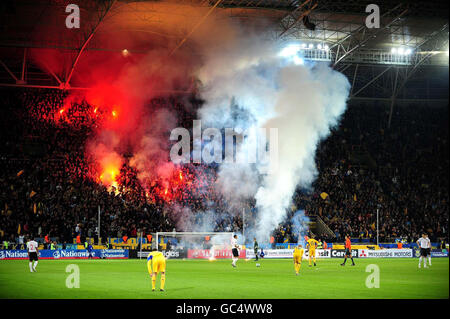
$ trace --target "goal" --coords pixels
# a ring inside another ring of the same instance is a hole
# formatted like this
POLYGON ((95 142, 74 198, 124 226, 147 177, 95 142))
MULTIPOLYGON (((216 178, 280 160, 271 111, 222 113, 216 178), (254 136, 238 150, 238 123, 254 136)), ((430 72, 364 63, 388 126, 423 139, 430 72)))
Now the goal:
POLYGON ((206 249, 210 246, 215 246, 218 248, 225 248, 230 247, 231 243, 232 237, 235 234, 231 232, 157 232, 156 234, 157 250, 161 250, 161 248, 165 247, 170 240, 170 245, 175 248, 182 249, 206 249))
POLYGON ((231 241, 234 233, 230 232, 157 232, 155 237, 158 251, 168 250, 170 245, 170 250, 184 250, 195 249, 210 250, 210 255, 214 256, 214 250, 231 249, 231 241))

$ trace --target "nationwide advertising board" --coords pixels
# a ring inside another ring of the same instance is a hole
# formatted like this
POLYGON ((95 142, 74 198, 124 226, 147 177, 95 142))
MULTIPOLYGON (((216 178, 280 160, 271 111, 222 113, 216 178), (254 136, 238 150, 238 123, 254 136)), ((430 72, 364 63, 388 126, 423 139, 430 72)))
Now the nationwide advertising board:
MULTIPOLYGON (((187 254, 187 258, 192 259, 207 259, 211 258, 220 259, 231 259, 232 257, 232 253, 231 249, 219 249, 215 250, 211 249, 188 249, 187 254)), ((239 250, 239 258, 245 258, 246 251, 244 249, 240 249, 242 250, 239 250)))
POLYGON ((431 252, 431 256, 432 258, 437 257, 449 257, 449 254, 447 250, 443 250, 439 249, 440 250, 432 250, 431 252))
POLYGON ((361 258, 409 258, 413 257, 413 250, 411 249, 385 249, 375 250, 363 249, 359 249, 358 252, 358 257, 361 258))
MULTIPOLYGON (((72 250, 66 249, 62 250, 58 249, 59 250, 39 250, 39 259, 85 259, 89 258, 89 252, 86 250, 72 250)), ((92 257, 96 259, 129 259, 129 251, 124 249, 110 250, 103 249, 105 250, 92 250, 92 257)), ((27 250, 0 250, 0 260, 27 259, 28 259, 28 255, 27 250)))
MULTIPOLYGON (((293 249, 267 249, 262 251, 264 251, 264 258, 292 258, 293 256, 293 249)), ((316 258, 330 258, 331 256, 331 249, 316 249, 316 258)), ((248 249, 246 251, 246 258, 251 259, 255 258, 254 250, 248 249)), ((309 258, 308 252, 306 249, 304 252, 303 258, 305 259, 309 258)))
MULTIPOLYGON (((449 257, 449 255, 448 250, 437 249, 433 249, 432 251, 431 249, 431 256, 432 258, 441 257, 449 257)), ((420 250, 419 248, 415 248, 414 250, 413 248, 413 253, 414 257, 420 257, 420 250)))

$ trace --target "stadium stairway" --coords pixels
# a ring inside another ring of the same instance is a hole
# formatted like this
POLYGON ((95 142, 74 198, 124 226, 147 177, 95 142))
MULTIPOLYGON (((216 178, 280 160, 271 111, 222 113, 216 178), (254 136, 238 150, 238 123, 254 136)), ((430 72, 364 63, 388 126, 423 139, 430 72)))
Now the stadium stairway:
POLYGON ((336 237, 334 233, 324 222, 320 217, 321 216, 313 215, 309 217, 309 231, 319 237, 326 235, 329 237, 335 238, 336 237))

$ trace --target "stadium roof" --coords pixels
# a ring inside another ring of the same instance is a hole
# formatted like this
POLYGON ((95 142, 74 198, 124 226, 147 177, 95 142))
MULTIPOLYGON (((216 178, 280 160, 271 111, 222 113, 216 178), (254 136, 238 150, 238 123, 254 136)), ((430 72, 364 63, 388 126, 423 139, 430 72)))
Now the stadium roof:
MULTIPOLYGON (((82 33, 89 33, 101 20, 101 24, 90 41, 86 49, 116 49, 106 41, 101 42, 102 34, 112 34, 126 29, 134 33, 156 34, 162 37, 182 37, 208 10, 216 5, 215 13, 218 18, 225 14, 232 18, 253 23, 258 19, 265 21, 262 25, 276 36, 289 38, 314 40, 335 43, 350 35, 364 24, 367 16, 366 6, 374 1, 367 0, 356 1, 314 0, 293 1, 289 0, 249 0, 245 1, 229 0, 150 0, 132 1, 126 0, 78 1, 81 9, 81 29, 76 36, 67 33, 64 22, 67 15, 65 8, 72 1, 62 0, 19 0, 10 2, 2 2, 0 6, 1 25, 0 44, 4 46, 64 47, 77 49, 80 41, 84 40, 82 33), (177 16, 193 17, 177 28, 172 25, 169 30, 166 25, 177 16), (301 21, 305 14, 316 26, 315 31, 308 30, 301 21)), ((399 18, 365 46, 370 47, 381 47, 394 44, 415 45, 419 44, 435 31, 440 29, 448 23, 448 8, 447 1, 413 1, 383 0, 377 2, 382 17, 381 26, 388 24, 394 19, 399 18)))
MULTIPOLYGON (((230 18, 259 29, 270 39, 289 42, 298 41, 327 44, 330 48, 330 61, 334 67, 348 76, 358 92, 369 82, 383 81, 382 87, 400 76, 401 87, 424 65, 448 67, 448 55, 442 54, 448 51, 448 1, 418 1, 382 0, 378 1, 381 19, 381 29, 369 29, 365 26, 366 6, 374 1, 368 0, 212 0, 148 0, 134 1, 126 0, 78 1, 81 11, 81 28, 68 30, 65 26, 67 0, 18 0, 9 2, 0 2, 0 84, 20 85, 43 84, 57 86, 69 82, 78 60, 88 51, 120 52, 125 48, 131 52, 142 53, 159 46, 171 49, 183 43, 185 50, 191 46, 189 36, 205 18, 216 19, 230 18), (66 53, 67 63, 69 71, 64 74, 46 70, 26 57, 29 48, 55 50, 66 53), (398 46, 410 48, 414 53, 405 65, 400 65, 383 54, 398 46), (304 21, 307 17, 315 26, 314 30, 304 21), (361 81, 360 72, 365 73, 368 81, 361 81), (378 71, 373 71, 373 67, 383 67, 378 71), (25 68, 28 72, 22 82, 25 68)), ((443 97, 448 98, 448 92, 443 97)))

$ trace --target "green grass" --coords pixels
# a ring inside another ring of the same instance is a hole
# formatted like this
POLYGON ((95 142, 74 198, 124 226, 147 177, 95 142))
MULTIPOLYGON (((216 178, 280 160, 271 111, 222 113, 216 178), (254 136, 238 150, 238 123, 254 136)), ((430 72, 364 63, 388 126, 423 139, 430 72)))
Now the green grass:
MULTIPOLYGON (((295 276, 292 260, 263 260, 259 268, 255 267, 255 261, 239 260, 237 269, 232 268, 229 259, 211 262, 204 260, 167 260, 166 292, 151 292, 151 282, 147 272, 145 260, 39 260, 38 273, 30 273, 26 260, 0 262, 0 298, 129 298, 216 299, 247 298, 251 299, 304 298, 370 298, 449 298, 449 258, 434 258, 432 267, 427 269, 417 269, 418 259, 356 259, 357 266, 351 268, 349 263, 344 267, 340 266, 341 259, 318 260, 318 267, 309 267, 307 262, 303 263, 300 276, 295 276), (68 275, 65 271, 68 264, 77 264, 80 269, 80 288, 68 289, 65 284, 68 275), (380 270, 380 288, 366 288, 365 283, 368 274, 365 270, 368 264, 377 264, 380 270)), ((159 288, 159 275, 156 286, 159 288)))

